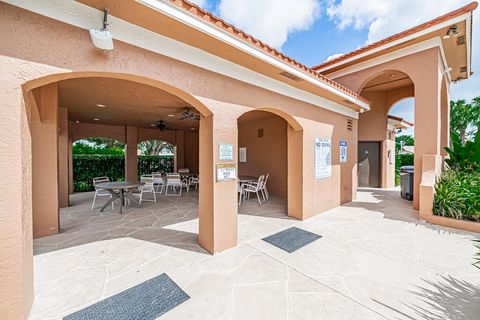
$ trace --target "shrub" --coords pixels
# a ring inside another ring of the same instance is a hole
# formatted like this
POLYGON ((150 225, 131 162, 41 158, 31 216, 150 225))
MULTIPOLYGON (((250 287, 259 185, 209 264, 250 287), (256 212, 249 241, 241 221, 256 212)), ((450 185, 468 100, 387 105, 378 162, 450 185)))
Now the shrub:
POLYGON ((414 165, 414 155, 412 154, 396 154, 395 159, 395 181, 396 185, 400 185, 400 168, 403 166, 407 166, 414 165))
MULTIPOLYGON (((111 181, 124 181, 124 171, 125 163, 123 155, 73 155, 73 176, 74 192, 82 192, 94 190, 92 179, 96 177, 105 176, 109 177, 111 181)), ((169 172, 173 171, 174 165, 174 160, 173 156, 138 156, 138 172, 139 176, 157 171, 162 172, 169 172)))
POLYGON ((443 172, 439 180, 435 186, 435 194, 433 208, 434 214, 452 218, 479 221, 480 215, 480 173, 472 170, 452 169, 446 168, 443 172))

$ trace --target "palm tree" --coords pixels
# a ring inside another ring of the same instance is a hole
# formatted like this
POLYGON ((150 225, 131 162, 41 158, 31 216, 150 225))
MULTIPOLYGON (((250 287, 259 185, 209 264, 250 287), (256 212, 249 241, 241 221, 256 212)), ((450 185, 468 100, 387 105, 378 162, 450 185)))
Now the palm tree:
POLYGON ((466 100, 463 99, 450 102, 450 130, 458 133, 461 139, 462 144, 464 144, 469 136, 474 135, 476 130, 471 131, 473 132, 468 132, 468 129, 474 127, 477 129, 480 123, 480 97, 473 98, 472 104, 466 103, 466 100))

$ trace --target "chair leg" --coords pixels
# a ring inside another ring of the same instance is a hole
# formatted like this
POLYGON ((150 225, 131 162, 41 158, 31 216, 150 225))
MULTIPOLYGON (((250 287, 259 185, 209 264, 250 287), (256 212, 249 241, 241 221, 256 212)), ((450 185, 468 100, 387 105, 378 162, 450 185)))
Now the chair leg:
POLYGON ((153 190, 152 194, 153 193, 154 202, 156 203, 157 201, 156 194, 154 190, 153 190))
POLYGON ((95 191, 94 197, 91 208, 91 210, 93 210, 95 203, 97 195, 97 194, 95 191))
POLYGON ((267 200, 269 200, 269 193, 267 188, 265 186, 264 188, 264 192, 267 200))
POLYGON ((259 205, 260 204, 261 205, 262 204, 259 193, 258 194, 258 190, 256 193, 259 205))
POLYGON ((141 203, 142 203, 143 195, 143 189, 140 193, 140 197, 138 206, 140 207, 141 203))

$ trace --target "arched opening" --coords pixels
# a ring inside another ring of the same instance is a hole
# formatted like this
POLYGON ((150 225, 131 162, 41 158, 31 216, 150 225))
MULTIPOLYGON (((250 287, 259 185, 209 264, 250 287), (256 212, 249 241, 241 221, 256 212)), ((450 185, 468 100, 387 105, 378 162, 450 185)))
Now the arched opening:
POLYGON ((360 115, 359 119, 358 138, 359 142, 358 153, 358 187, 389 188, 394 187, 398 182, 398 167, 396 171, 395 161, 399 158, 395 141, 396 137, 403 132, 408 133, 407 129, 413 126, 414 106, 414 84, 412 80, 406 73, 396 70, 385 70, 371 77, 364 82, 360 94, 371 101, 371 110, 360 115))
POLYGON ((177 223, 188 222, 198 225, 198 207, 203 189, 199 188, 200 128, 212 113, 194 98, 179 90, 149 79, 127 75, 81 73, 54 75, 30 82, 24 85, 27 106, 29 110, 32 141, 32 200, 34 239, 52 235, 48 241, 40 239, 34 241, 34 253, 41 253, 104 239, 123 237, 147 240, 178 247, 178 242, 168 243, 162 240, 171 235, 187 239, 182 241, 182 247, 195 251, 204 252, 197 243, 198 232, 179 230, 169 227, 177 223), (84 185, 93 185, 93 178, 107 177, 110 183, 122 181, 132 186, 118 188, 102 189, 104 197, 99 199, 96 188, 81 199, 69 195, 76 191, 82 191, 75 182, 81 174, 89 177, 84 185), (142 184, 136 182, 142 180, 146 185, 150 182, 144 175, 173 173, 182 168, 190 170, 179 175, 180 184, 174 188, 175 196, 157 188, 161 181, 166 186, 169 181, 166 176, 155 177, 155 189, 141 200, 145 189, 142 184), (98 159, 74 163, 77 153, 96 155, 98 159), (127 222, 138 218, 145 222, 136 224, 127 222), (190 186, 192 174, 197 180, 190 186), (66 243, 56 239, 70 238, 66 243), (115 151, 119 154, 108 154, 115 151))
MULTIPOLYGON (((301 127, 293 117, 273 109, 259 109, 247 112, 238 118, 238 165, 239 189, 239 208, 238 213, 243 216, 259 216, 271 218, 285 218, 289 216, 299 218, 298 208, 292 209, 297 201, 297 193, 293 191, 301 188, 301 167, 298 162, 299 152, 295 150, 302 145, 298 139, 301 135, 301 127), (263 189, 259 184, 264 184, 263 189)), ((240 225, 239 234, 242 238, 242 229, 240 225)))

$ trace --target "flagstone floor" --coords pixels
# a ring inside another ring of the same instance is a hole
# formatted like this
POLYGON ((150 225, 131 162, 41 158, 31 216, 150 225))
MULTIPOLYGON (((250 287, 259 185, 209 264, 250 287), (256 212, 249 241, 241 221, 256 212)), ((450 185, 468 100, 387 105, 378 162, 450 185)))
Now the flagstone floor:
POLYGON ((285 201, 275 198, 260 207, 253 199, 241 206, 239 212, 239 246, 214 256, 208 254, 196 244, 198 224, 198 200, 195 192, 180 198, 162 198, 156 203, 149 203, 140 208, 128 208, 123 215, 107 210, 102 214, 90 210, 92 194, 72 195, 72 207, 62 210, 60 235, 34 240, 35 300, 30 319, 57 319, 165 272, 192 298, 164 315, 161 319, 414 319, 477 319, 480 312, 480 270, 472 266, 472 258, 476 251, 471 241, 480 235, 429 225, 418 221, 410 203, 400 199, 398 190, 361 189, 356 201, 301 222, 287 218, 285 201), (260 239, 284 229, 294 226, 319 234, 323 237, 290 255, 260 239))

